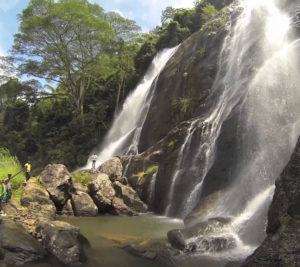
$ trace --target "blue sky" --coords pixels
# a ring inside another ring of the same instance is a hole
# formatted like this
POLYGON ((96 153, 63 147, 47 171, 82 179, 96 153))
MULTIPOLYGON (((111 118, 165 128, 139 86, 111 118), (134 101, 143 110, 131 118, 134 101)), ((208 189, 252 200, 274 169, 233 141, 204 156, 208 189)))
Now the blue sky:
MULTIPOLYGON (((152 29, 157 25, 160 24, 160 20, 161 12, 165 7, 170 6, 177 8, 181 7, 188 8, 193 7, 194 0, 90 0, 90 2, 97 3, 104 8, 105 11, 116 11, 121 13, 126 18, 134 19, 138 25, 142 27, 143 31, 148 31, 152 29)), ((17 19, 17 14, 21 12, 28 4, 30 0, 0 0, 0 55, 6 54, 11 47, 13 42, 13 35, 18 32, 19 21, 17 19)))

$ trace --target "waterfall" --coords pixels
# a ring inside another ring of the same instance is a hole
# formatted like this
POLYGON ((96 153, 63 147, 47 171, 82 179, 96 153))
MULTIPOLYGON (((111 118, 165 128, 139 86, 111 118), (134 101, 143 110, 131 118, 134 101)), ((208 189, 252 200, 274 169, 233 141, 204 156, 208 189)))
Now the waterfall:
POLYGON ((242 0, 232 8, 241 12, 235 23, 229 25, 229 33, 225 39, 221 53, 219 57, 218 72, 212 88, 213 96, 217 101, 207 117, 196 122, 192 122, 178 156, 175 169, 171 180, 169 193, 166 197, 167 203, 165 210, 165 215, 174 215, 184 217, 192 211, 199 201, 209 179, 215 179, 211 174, 217 166, 216 161, 218 145, 218 140, 222 137, 224 125, 228 120, 234 116, 236 124, 239 130, 237 151, 238 156, 232 166, 225 166, 232 169, 227 185, 222 188, 218 201, 211 204, 199 218, 199 222, 210 218, 223 217, 232 219, 232 223, 226 231, 233 235, 239 245, 238 253, 248 255, 263 239, 268 207, 274 191, 274 183, 288 161, 300 133, 300 92, 299 59, 300 40, 296 40, 291 30, 289 17, 277 7, 275 0, 242 0), (172 202, 174 196, 184 195, 182 204, 172 202), (192 182, 186 183, 185 191, 182 190, 183 180, 193 176, 192 182), (190 143, 194 144, 192 148, 188 149, 190 143))
MULTIPOLYGON (((156 55, 142 80, 135 89, 132 94, 128 96, 120 112, 116 117, 107 135, 104 139, 98 152, 98 157, 95 165, 98 166, 105 161, 115 156, 122 155, 128 152, 137 153, 137 146, 139 141, 141 130, 148 112, 151 103, 152 97, 155 91, 157 77, 176 50, 178 48, 176 47, 169 49, 165 49, 156 55)), ((89 159, 85 168, 91 168, 91 160, 89 159)))

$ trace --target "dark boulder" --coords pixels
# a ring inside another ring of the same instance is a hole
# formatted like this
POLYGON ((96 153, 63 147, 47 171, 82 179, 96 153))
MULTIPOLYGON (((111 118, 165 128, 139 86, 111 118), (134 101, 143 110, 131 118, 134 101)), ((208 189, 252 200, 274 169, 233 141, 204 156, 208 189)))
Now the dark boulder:
POLYGON ((111 212, 116 215, 126 215, 131 216, 136 215, 138 214, 124 203, 123 199, 116 197, 114 197, 112 201, 112 210, 111 212))
POLYGON ((116 157, 113 158, 103 163, 98 169, 101 173, 103 173, 107 174, 112 182, 117 181, 122 181, 122 177, 123 169, 122 162, 121 164, 120 158, 116 157))
POLYGON ((36 227, 36 232, 40 234, 42 241, 44 247, 61 262, 67 265, 71 266, 75 266, 80 265, 87 261, 87 258, 84 251, 84 246, 90 246, 88 240, 80 233, 78 228, 73 226, 68 223, 60 221, 53 221, 51 222, 42 222, 36 227))
POLYGON ((71 199, 69 199, 65 204, 63 207, 62 211, 61 212, 62 215, 66 215, 73 216, 74 214, 73 208, 72 206, 71 199))
POLYGON ((54 205, 54 203, 50 200, 49 195, 49 194, 45 188, 41 185, 40 185, 36 179, 32 178, 27 183, 23 190, 21 198, 21 205, 27 207, 28 207, 30 203, 35 202, 40 203, 38 204, 44 205, 42 204, 54 205))
POLYGON ((0 226, 0 266, 19 266, 43 260, 46 256, 46 252, 42 246, 37 240, 27 233, 25 229, 18 224, 10 220, 4 219, 0 226))
POLYGON ((143 202, 141 200, 135 190, 129 186, 124 185, 121 183, 117 181, 113 183, 113 186, 115 190, 116 194, 116 196, 122 199, 126 205, 132 209, 137 212, 146 212, 147 210, 147 205, 143 202))
POLYGON ((70 197, 71 193, 73 190, 72 180, 71 175, 65 166, 61 164, 48 164, 44 169, 40 175, 40 182, 46 189, 49 193, 51 198, 55 204, 58 210, 62 209, 64 205, 70 197))
POLYGON ((213 218, 206 221, 197 224, 191 227, 188 227, 184 229, 178 229, 172 230, 167 233, 168 240, 173 247, 181 250, 185 252, 193 252, 195 251, 203 253, 206 252, 218 252, 228 250, 236 247, 236 240, 232 234, 228 232, 226 235, 226 227, 230 221, 228 218, 213 218))
POLYGON ((86 192, 80 191, 76 191, 76 193, 73 193, 72 196, 72 200, 71 200, 74 213, 77 216, 96 216, 98 213, 98 209, 97 207, 90 196, 86 192))
POLYGON ((111 180, 110 180, 108 175, 103 173, 98 172, 93 175, 91 182, 88 184, 89 190, 91 196, 98 208, 100 213, 104 212, 109 211, 112 205, 112 200, 114 199, 115 195, 115 191, 112 184, 111 180))

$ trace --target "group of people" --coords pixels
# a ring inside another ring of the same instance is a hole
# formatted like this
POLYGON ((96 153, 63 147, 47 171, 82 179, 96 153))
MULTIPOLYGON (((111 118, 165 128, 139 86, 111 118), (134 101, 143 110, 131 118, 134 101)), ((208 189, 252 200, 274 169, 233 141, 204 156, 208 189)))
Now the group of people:
POLYGON ((2 210, 2 203, 6 203, 10 200, 12 193, 10 182, 11 176, 11 174, 8 174, 7 178, 3 179, 5 180, 0 180, 0 215, 5 215, 2 210))
MULTIPOLYGON (((13 176, 10 173, 5 179, 1 180, 0 181, 0 215, 3 216, 5 215, 2 210, 2 205, 3 203, 7 203, 10 200, 12 193, 10 181, 13 177, 17 175, 18 173, 13 176)), ((24 170, 25 172, 26 182, 30 179, 31 175, 30 176, 31 168, 31 162, 29 161, 27 161, 23 168, 19 173, 24 170)))

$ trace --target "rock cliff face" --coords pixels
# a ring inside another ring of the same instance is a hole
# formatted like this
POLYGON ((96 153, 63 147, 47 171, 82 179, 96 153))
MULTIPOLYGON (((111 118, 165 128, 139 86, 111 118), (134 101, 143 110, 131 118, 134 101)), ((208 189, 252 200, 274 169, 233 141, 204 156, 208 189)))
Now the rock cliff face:
POLYGON ((217 17, 210 27, 195 33, 181 44, 176 53, 167 64, 162 72, 161 72, 157 81, 155 93, 151 103, 151 108, 148 114, 142 130, 139 147, 139 151, 144 151, 153 145, 165 136, 181 121, 204 114, 211 108, 212 101, 211 88, 217 72, 217 67, 218 57, 225 37, 227 33, 226 25, 229 14, 225 12, 221 16, 217 17), (184 113, 180 108, 182 101, 187 101, 189 108, 184 113))
POLYGON ((273 200, 269 210, 267 230, 267 237, 259 248, 249 257, 247 259, 243 266, 246 267, 271 267, 276 266, 293 267, 300 266, 300 246, 299 242, 300 238, 300 168, 300 139, 299 139, 295 150, 288 164, 277 181, 276 184, 276 188, 273 200))

